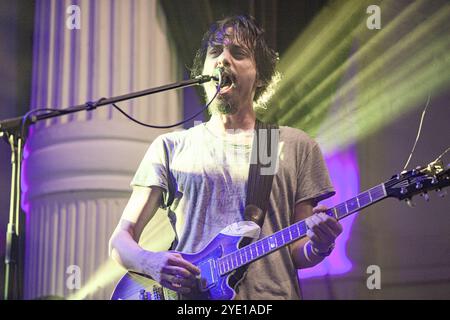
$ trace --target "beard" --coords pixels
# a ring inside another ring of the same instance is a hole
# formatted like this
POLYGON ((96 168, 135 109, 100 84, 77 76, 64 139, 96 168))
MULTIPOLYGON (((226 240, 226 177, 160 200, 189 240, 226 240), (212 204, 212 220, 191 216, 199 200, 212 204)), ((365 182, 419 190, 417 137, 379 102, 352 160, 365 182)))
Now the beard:
POLYGON ((238 109, 235 105, 235 104, 228 100, 221 97, 217 97, 209 109, 210 110, 210 114, 217 114, 215 113, 227 115, 234 114, 236 113, 238 109))

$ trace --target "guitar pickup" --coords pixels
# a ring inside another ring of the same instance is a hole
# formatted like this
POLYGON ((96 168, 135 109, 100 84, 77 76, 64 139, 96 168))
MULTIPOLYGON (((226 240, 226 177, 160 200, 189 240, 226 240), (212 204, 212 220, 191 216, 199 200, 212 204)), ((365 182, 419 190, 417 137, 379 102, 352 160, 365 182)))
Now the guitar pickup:
POLYGON ((215 259, 208 259, 196 266, 201 270, 200 277, 200 281, 199 288, 201 292, 207 291, 217 283, 218 279, 217 264, 215 259))

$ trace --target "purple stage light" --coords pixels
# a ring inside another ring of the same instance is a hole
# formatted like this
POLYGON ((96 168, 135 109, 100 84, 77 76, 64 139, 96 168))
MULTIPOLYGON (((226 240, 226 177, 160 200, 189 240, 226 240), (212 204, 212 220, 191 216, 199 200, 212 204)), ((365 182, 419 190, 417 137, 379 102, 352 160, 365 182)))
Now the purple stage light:
MULTIPOLYGON (((359 173, 356 153, 355 149, 352 145, 348 149, 331 154, 325 154, 325 160, 327 164, 332 182, 336 191, 336 195, 331 198, 320 203, 330 207, 332 207, 353 197, 359 193, 359 173)), ((312 268, 304 269, 299 272, 299 277, 303 279, 327 275, 334 275, 346 273, 351 270, 352 264, 345 251, 346 245, 349 239, 353 222, 356 216, 352 215, 340 221, 343 227, 343 231, 336 241, 336 246, 331 255, 318 265, 312 268)))

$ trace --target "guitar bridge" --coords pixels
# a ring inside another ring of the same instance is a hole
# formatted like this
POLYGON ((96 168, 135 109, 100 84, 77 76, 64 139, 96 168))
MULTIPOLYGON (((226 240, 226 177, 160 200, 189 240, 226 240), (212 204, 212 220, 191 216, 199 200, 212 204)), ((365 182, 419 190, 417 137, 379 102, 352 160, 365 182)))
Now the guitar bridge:
POLYGON ((165 300, 164 292, 163 287, 159 286, 155 286, 153 287, 152 300, 165 300))

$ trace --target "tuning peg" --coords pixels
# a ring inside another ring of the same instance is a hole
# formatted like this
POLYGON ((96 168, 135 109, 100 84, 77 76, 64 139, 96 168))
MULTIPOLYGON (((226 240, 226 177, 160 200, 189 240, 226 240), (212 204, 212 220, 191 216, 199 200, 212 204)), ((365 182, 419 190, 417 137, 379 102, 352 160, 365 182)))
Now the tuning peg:
POLYGON ((438 183, 439 182, 437 177, 435 176, 433 176, 431 180, 431 184, 434 185, 438 183))
POLYGON ((416 189, 421 189, 423 186, 424 185, 420 182, 417 182, 415 186, 416 189))
POLYGON ((415 204, 410 200, 412 199, 409 198, 405 199, 405 200, 407 204, 410 208, 414 208, 415 206, 415 204))
POLYGON ((148 291, 147 293, 145 289, 141 289, 139 292, 139 300, 148 300, 148 291))
POLYGON ((429 196, 427 192, 423 192, 422 194, 421 192, 421 195, 425 200, 426 201, 428 202, 429 200, 429 196))

